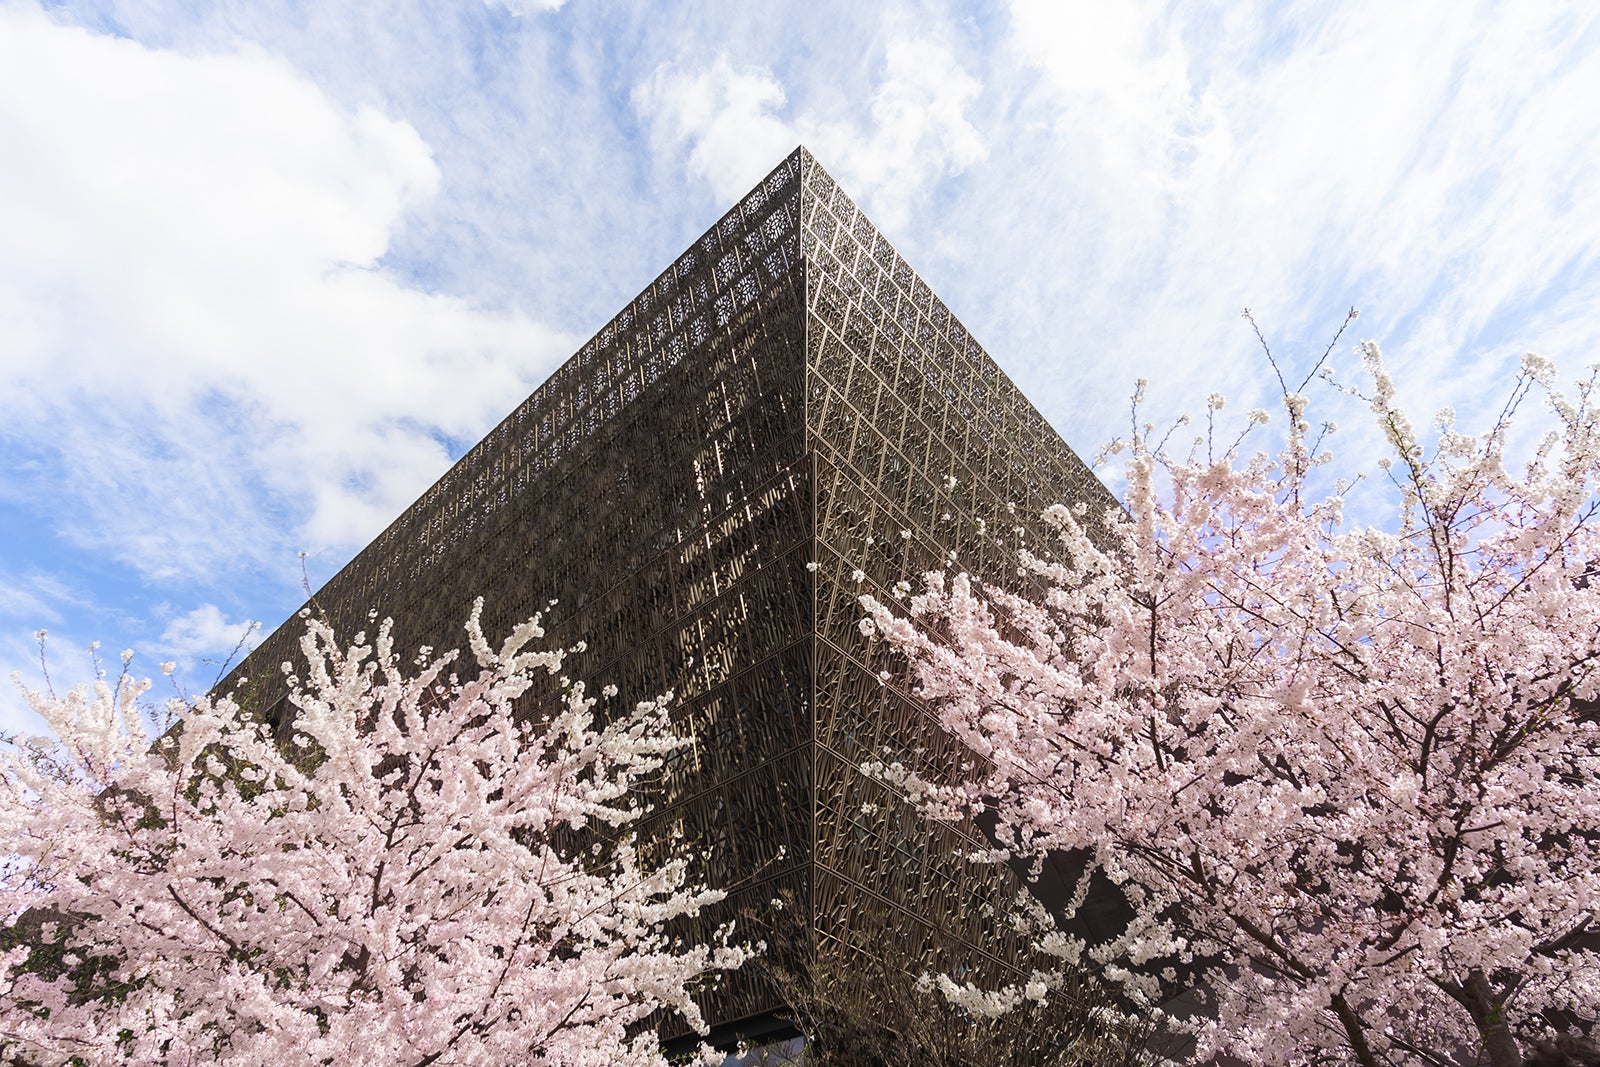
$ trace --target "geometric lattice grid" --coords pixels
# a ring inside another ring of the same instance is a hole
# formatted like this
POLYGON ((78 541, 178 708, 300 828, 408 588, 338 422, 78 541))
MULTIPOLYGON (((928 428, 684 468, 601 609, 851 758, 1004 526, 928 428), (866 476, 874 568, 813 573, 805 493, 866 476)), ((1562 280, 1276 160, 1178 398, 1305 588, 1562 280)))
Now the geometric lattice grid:
MULTIPOLYGON (((1111 496, 806 150, 796 150, 314 596, 315 603, 345 637, 367 626, 370 611, 395 618, 397 647, 457 648, 472 598, 485 596, 484 627, 491 636, 542 610, 552 643, 587 642, 566 672, 637 698, 675 689, 677 730, 694 739, 669 769, 639 840, 661 854, 683 839, 709 855, 701 875, 731 894, 684 933, 699 938, 734 916, 753 937, 801 927, 820 952, 870 954, 885 936, 933 963, 1005 976, 1021 950, 994 922, 994 910, 1017 891, 1010 872, 962 863, 957 854, 982 842, 971 826, 932 827, 856 768, 883 751, 930 769, 963 756, 898 684, 878 678, 890 665, 857 632, 860 592, 894 602, 894 584, 943 566, 994 579, 1007 573, 1049 502, 1111 503, 1111 496), (780 924, 769 902, 790 902, 780 924)), ((782 1005, 757 971, 744 970, 702 1000, 720 1034, 763 1032, 782 1005)), ((278 663, 295 658, 300 620, 288 620, 225 681, 260 709, 282 709, 278 663)), ((681 1023, 667 1020, 665 1037, 681 1037, 681 1023)))

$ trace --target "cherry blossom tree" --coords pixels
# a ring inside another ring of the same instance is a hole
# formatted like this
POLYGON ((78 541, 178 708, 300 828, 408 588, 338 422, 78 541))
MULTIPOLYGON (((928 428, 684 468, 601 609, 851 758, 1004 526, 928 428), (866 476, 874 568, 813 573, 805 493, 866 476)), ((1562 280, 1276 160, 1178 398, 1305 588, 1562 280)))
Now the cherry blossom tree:
POLYGON ((1344 513, 1350 482, 1337 481, 1302 392, 1284 388, 1288 427, 1282 448, 1246 457, 1203 436, 1185 457, 1137 432, 1127 444, 1127 509, 1104 516, 1058 506, 1046 513, 1060 538, 1049 555, 1022 554, 1019 582, 1032 582, 1030 595, 931 573, 924 592, 900 606, 863 596, 864 626, 908 656, 914 683, 944 725, 977 755, 966 774, 872 763, 938 818, 977 814, 996 825, 993 860, 1041 859, 1059 850, 1088 849, 1091 866, 1122 886, 1135 916, 1120 935, 1091 947, 1056 930, 1043 939, 1068 966, 1087 953, 1133 995, 1160 1002, 1183 975, 1199 975, 1198 1059, 1222 1053, 1247 1063, 1516 1064, 1538 1038, 1594 1024, 1600 1003, 1600 661, 1600 426, 1590 381, 1561 392, 1546 361, 1528 357, 1500 419, 1478 436, 1459 432, 1449 411, 1423 436, 1400 410, 1376 345, 1363 345, 1369 402, 1392 458, 1382 462, 1396 510, 1380 525, 1351 524, 1344 513), (1547 399, 1552 429, 1524 466, 1507 461, 1511 417, 1530 393, 1547 399))
POLYGON ((602 716, 582 684, 562 682, 563 701, 535 722, 517 710, 539 672, 560 673, 563 652, 535 647, 543 633, 535 617, 494 650, 478 626, 480 600, 467 627, 475 669, 458 669, 455 653, 402 663, 385 624, 347 650, 314 618, 301 642, 308 672, 291 680, 292 734, 283 740, 224 697, 175 707, 176 727, 152 738, 140 708, 148 684, 123 675, 65 693, 26 693, 53 733, 9 742, 0 753, 0 839, 5 841, 0 903, 11 948, 0 959, 0 1054, 28 1063, 449 1064, 648 1065, 666 1062, 645 1017, 675 1011, 704 1031, 690 990, 749 955, 724 932, 713 945, 680 945, 668 926, 722 896, 687 883, 685 859, 643 864, 625 829, 644 812, 635 790, 679 743, 668 731, 668 697, 602 716))

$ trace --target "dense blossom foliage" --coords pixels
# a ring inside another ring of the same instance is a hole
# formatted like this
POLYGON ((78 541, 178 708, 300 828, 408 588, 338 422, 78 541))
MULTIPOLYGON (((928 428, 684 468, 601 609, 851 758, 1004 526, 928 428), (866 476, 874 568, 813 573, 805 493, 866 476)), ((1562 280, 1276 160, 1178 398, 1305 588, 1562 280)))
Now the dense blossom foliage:
POLYGON ((541 671, 558 674, 563 652, 529 647, 542 635, 537 618, 519 627, 497 651, 483 638, 476 609, 467 628, 476 668, 458 674, 454 654, 401 663, 387 625, 343 651, 328 626, 311 619, 302 646, 310 669, 292 680, 293 736, 279 740, 225 697, 176 708, 176 728, 148 737, 139 705, 148 683, 102 679, 63 695, 28 693, 54 736, 14 740, 0 751, 0 838, 6 842, 0 905, 11 947, 0 960, 0 1050, 28 1063, 449 1064, 647 1065, 664 1063, 654 1032, 635 1025, 656 1010, 676 1011, 701 1026, 690 988, 710 972, 739 965, 748 953, 736 945, 684 946, 667 937, 667 925, 722 896, 687 884, 684 860, 642 865, 625 830, 643 812, 633 791, 679 742, 668 731, 666 699, 600 717, 582 685, 565 683, 561 703, 536 722, 518 716, 517 703, 541 671))
POLYGON ((909 656, 916 683, 944 724, 979 756, 967 772, 940 777, 897 764, 869 764, 940 817, 982 812, 996 824, 994 858, 1038 858, 1059 849, 1091 849, 1095 866, 1123 887, 1136 915, 1119 937, 1090 947, 1054 932, 1048 946, 1069 959, 1086 950, 1136 993, 1157 1001, 1199 975, 1198 1058, 1221 1052, 1250 1063, 1515 1063, 1537 1035, 1593 1024, 1600 1001, 1600 957, 1593 934, 1600 905, 1600 582, 1599 421, 1588 382, 1561 393, 1546 362, 1530 356, 1502 417, 1483 435, 1458 433, 1447 411, 1427 447, 1399 408, 1376 346, 1364 345, 1372 406, 1393 458, 1383 463, 1399 507, 1384 525, 1354 526, 1342 514, 1348 485, 1334 481, 1299 392, 1284 389, 1290 425, 1280 452, 1211 458, 1206 438, 1185 458, 1136 436, 1129 444, 1127 510, 1104 517, 1052 508, 1061 543, 1048 559, 1024 553, 1021 580, 1033 583, 1032 597, 935 574, 905 612, 865 596, 869 625, 909 656), (1510 470, 1505 454, 1511 415, 1530 390, 1548 398, 1554 428, 1524 468, 1510 470))

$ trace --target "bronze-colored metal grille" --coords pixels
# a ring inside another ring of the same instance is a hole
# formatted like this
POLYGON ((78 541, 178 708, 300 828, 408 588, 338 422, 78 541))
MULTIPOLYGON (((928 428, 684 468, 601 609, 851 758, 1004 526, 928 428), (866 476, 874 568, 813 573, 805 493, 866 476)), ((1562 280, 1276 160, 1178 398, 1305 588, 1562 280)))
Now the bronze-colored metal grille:
MULTIPOLYGON (((771 900, 785 898, 818 951, 869 952, 887 928, 912 955, 1003 976, 1022 948, 993 918, 1017 887, 1008 871, 964 864, 958 853, 983 843, 973 826, 932 827, 857 768, 885 751, 929 769, 965 758, 894 679, 879 680, 892 665, 857 633, 859 593, 895 600, 894 583, 948 566, 993 579, 1008 573, 1044 506, 1061 500, 1111 504, 1104 488, 811 156, 798 149, 319 591, 314 601, 343 634, 367 627, 369 610, 395 618, 398 647, 457 647, 471 599, 485 596, 484 627, 491 636, 542 610, 553 642, 588 642, 569 672, 637 698, 675 689, 677 726, 694 740, 669 769, 656 809, 638 831, 646 849, 667 850, 678 834, 709 855, 703 876, 732 892, 688 934, 701 937, 733 916, 770 934, 771 900)), ((707 1017, 725 1033, 757 1031, 781 1004, 755 970, 735 975, 706 998, 707 1017)), ((291 618, 228 679, 260 708, 282 698, 276 664, 293 657, 300 622, 291 618)))

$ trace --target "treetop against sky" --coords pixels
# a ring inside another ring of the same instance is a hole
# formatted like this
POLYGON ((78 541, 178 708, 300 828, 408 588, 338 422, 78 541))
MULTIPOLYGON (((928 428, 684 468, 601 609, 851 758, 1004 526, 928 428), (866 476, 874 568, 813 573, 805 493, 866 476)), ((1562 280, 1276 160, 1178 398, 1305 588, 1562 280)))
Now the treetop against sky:
MULTIPOLYGON (((433 7, 268 3, 222 7, 26 0, 0 4, 0 448, 0 661, 28 664, 37 627, 70 648, 100 637, 208 682, 250 618, 274 625, 300 602, 300 550, 315 585, 335 571, 797 142, 812 150, 1070 442, 1085 455, 1122 430, 1131 381, 1152 380, 1147 408, 1160 423, 1225 392, 1230 414, 1269 404, 1275 389, 1238 309, 1249 304, 1286 364, 1310 366, 1351 303, 1362 307, 1359 337, 1382 340, 1404 405, 1420 414, 1451 404, 1474 426, 1528 348, 1546 353, 1569 379, 1594 357, 1600 244, 1600 23, 1584 5, 1358 4, 1294 15, 1263 1, 1218 15, 1147 3, 1098 14, 1054 4, 705 4, 627 9, 591 3, 462 3, 433 7)), ((1356 435, 1345 454, 1378 458, 1382 442, 1356 435)), ((29 714, 8 694, 0 726, 20 726, 29 714)), ((1354 376, 1347 343, 1332 358, 1354 376)))

